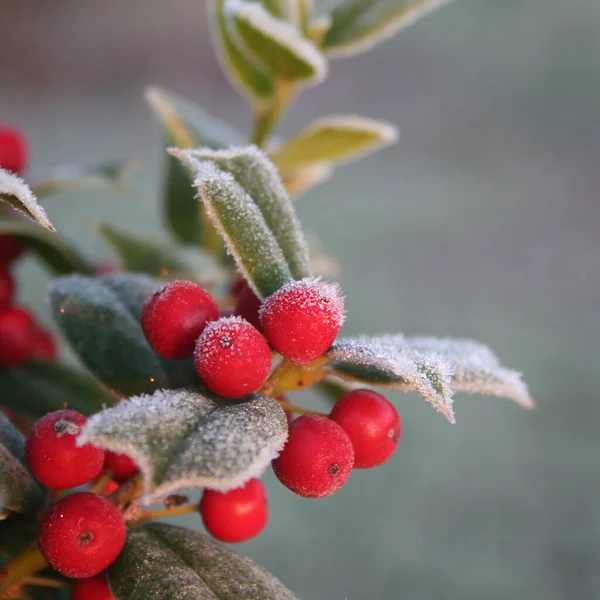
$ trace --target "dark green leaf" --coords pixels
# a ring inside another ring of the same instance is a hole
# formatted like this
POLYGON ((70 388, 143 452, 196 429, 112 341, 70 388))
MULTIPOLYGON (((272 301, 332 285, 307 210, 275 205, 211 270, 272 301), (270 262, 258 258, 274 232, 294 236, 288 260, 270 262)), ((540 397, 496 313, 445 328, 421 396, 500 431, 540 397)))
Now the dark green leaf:
POLYGON ((250 559, 239 555, 199 533, 178 527, 156 523, 140 528, 130 529, 125 547, 119 558, 110 568, 108 573, 112 593, 117 600, 296 600, 296 596, 277 579, 250 559))
POLYGON ((68 276, 59 278, 50 283, 49 295, 52 312, 55 320, 69 344, 89 371, 116 394, 128 396, 167 387, 179 387, 195 381, 191 361, 167 361, 158 357, 151 349, 143 334, 140 323, 141 309, 145 300, 162 285, 157 281, 142 275, 128 274, 119 274, 100 278, 96 277, 68 276))
POLYGON ((114 404, 116 398, 92 378, 63 365, 32 361, 15 368, 0 371, 0 404, 17 410, 33 417, 38 418, 49 412, 62 408, 65 403, 71 408, 87 416, 99 411, 106 405, 114 404))
POLYGON ((284 412, 274 400, 266 396, 254 394, 236 402, 215 400, 191 389, 158 390, 153 395, 134 397, 91 417, 84 427, 78 439, 79 444, 89 443, 102 448, 130 456, 139 466, 144 479, 145 499, 150 502, 181 490, 192 488, 208 488, 226 491, 240 486, 253 477, 260 476, 282 449, 287 437, 287 423, 284 412))

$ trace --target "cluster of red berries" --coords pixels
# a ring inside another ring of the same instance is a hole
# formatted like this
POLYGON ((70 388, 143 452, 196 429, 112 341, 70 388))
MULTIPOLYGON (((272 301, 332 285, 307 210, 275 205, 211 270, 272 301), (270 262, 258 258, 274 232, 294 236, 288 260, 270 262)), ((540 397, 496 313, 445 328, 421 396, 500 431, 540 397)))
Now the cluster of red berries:
MULTIPOLYGON (((28 311, 14 304, 16 291, 16 285, 11 270, 12 265, 23 253, 23 248, 15 238, 0 234, 0 368, 18 366, 33 358, 54 361, 57 356, 57 348, 49 333, 39 325, 28 311)), ((0 167, 19 175, 25 170, 28 152, 26 141, 22 134, 12 127, 0 126, 0 167)))

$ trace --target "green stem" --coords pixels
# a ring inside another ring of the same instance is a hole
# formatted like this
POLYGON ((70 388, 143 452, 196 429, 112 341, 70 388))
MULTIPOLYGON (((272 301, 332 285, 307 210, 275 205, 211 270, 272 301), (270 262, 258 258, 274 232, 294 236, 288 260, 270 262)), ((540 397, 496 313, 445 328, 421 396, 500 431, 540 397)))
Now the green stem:
POLYGON ((16 584, 20 583, 26 576, 28 578, 49 565, 41 553, 38 547, 37 542, 33 542, 20 554, 14 558, 0 570, 0 597, 6 597, 3 593, 16 584))
POLYGON ((259 103, 256 108, 254 131, 251 141, 259 147, 264 147, 285 112, 289 107, 297 91, 296 85, 292 82, 284 80, 278 80, 275 84, 275 91, 273 97, 268 100, 259 103))
POLYGON ((155 510, 153 511, 145 511, 135 518, 135 521, 145 521, 168 517, 179 516, 199 512, 199 506, 195 504, 193 505, 187 505, 155 510))

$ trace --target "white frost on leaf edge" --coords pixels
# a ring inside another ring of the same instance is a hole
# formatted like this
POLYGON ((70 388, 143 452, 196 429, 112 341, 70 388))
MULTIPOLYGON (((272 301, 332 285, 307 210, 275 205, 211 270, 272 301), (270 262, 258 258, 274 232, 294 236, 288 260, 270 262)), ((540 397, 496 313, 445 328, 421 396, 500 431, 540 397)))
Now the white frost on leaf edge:
POLYGON ((1 168, 0 169, 0 199, 6 198, 6 202, 45 228, 52 232, 56 231, 43 208, 39 205, 35 196, 28 185, 19 177, 1 168))

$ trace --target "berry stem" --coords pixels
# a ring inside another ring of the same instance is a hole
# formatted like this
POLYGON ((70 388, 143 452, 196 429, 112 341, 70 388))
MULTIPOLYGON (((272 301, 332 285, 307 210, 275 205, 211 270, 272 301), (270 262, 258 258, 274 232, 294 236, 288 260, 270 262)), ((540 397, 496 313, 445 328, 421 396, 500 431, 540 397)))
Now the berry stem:
POLYGON ((303 415, 317 415, 326 417, 329 416, 325 413, 323 413, 309 409, 304 408, 300 406, 287 402, 275 399, 281 407, 287 411, 297 413, 303 415))
POLYGON ((33 576, 27 576, 22 578, 21 582, 23 585, 27 585, 43 587, 54 588, 58 589, 67 586, 64 582, 59 580, 45 577, 33 576))
POLYGON ((275 397, 291 391, 299 391, 307 389, 319 382, 327 376, 324 366, 329 362, 328 358, 324 356, 312 363, 304 365, 299 365, 291 362, 284 358, 276 368, 269 379, 261 390, 261 393, 275 397))
POLYGON ((134 519, 137 521, 145 521, 168 517, 180 516, 198 512, 199 508, 197 504, 188 504, 190 505, 179 506, 151 511, 143 511, 134 519))
POLYGON ((0 594, 6 591, 14 585, 21 582, 23 578, 31 576, 49 565, 39 550, 37 542, 32 542, 23 552, 15 557, 0 569, 0 594))
POLYGON ((255 112, 254 132, 252 136, 252 142, 259 147, 263 147, 292 101, 297 92, 297 88, 293 82, 280 79, 275 82, 275 91, 273 97, 257 104, 255 112))
POLYGON ((112 473, 106 472, 100 476, 97 480, 90 488, 90 493, 101 494, 101 492, 105 486, 107 484, 111 481, 112 473))
POLYGON ((143 489, 143 482, 142 475, 138 474, 136 477, 128 481, 122 485, 120 487, 107 497, 109 501, 118 506, 125 506, 131 502, 140 495, 143 489))

